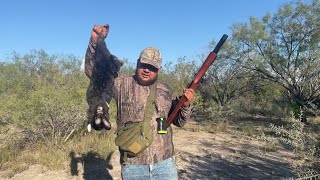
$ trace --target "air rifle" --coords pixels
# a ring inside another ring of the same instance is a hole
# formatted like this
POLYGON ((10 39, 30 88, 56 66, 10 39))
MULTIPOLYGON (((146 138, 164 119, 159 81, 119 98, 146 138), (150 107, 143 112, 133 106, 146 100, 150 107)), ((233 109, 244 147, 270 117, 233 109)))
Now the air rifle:
MULTIPOLYGON (((214 61, 216 59, 217 55, 218 52, 228 37, 226 34, 224 34, 214 49, 208 56, 195 76, 193 80, 189 86, 187 87, 192 89, 195 90, 197 86, 200 82, 202 78, 214 61)), ((178 102, 176 106, 166 121, 166 126, 168 127, 176 118, 181 107, 187 100, 185 96, 182 96, 178 102)))

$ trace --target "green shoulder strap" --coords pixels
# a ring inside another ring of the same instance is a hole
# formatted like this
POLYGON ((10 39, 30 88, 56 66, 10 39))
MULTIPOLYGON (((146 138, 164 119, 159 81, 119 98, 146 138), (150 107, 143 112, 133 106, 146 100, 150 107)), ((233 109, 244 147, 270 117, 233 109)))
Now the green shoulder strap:
POLYGON ((144 120, 143 120, 145 125, 148 125, 146 124, 150 123, 150 119, 152 118, 154 112, 155 106, 156 93, 157 85, 157 81, 153 83, 150 88, 150 92, 148 97, 147 100, 145 111, 144 120))
MULTIPOLYGON (((145 129, 149 129, 151 132, 147 133, 152 136, 152 126, 150 125, 150 121, 153 115, 155 107, 156 92, 157 86, 157 81, 151 85, 150 90, 149 97, 148 95, 145 111, 145 113, 142 125, 143 127, 141 128, 145 129)), ((124 152, 124 162, 126 162, 128 157, 128 153, 126 152, 124 152)))

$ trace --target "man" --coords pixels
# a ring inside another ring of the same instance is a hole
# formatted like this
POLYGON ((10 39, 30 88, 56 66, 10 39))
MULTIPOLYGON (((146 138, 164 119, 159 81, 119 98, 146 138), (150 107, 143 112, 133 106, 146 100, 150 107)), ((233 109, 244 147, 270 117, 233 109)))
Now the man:
MULTIPOLYGON (((151 91, 151 85, 156 84, 156 94, 154 106, 155 106, 152 117, 149 123, 153 128, 152 133, 153 137, 153 141, 150 146, 137 156, 126 158, 123 152, 120 148, 120 161, 122 166, 121 171, 121 175, 123 179, 168 179, 172 180, 178 178, 174 155, 174 150, 172 138, 172 128, 168 126, 166 134, 158 134, 157 128, 158 124, 156 120, 159 117, 167 118, 169 113, 174 107, 174 105, 177 100, 173 95, 169 87, 165 84, 157 81, 159 75, 161 70, 162 57, 159 50, 152 47, 148 47, 141 52, 138 60, 135 74, 132 76, 121 74, 115 79, 114 88, 114 97, 117 103, 117 126, 119 127, 128 122, 140 122, 144 120, 145 111, 148 97, 151 91)), ((95 25, 92 31, 89 46, 86 55, 86 75, 91 78, 91 71, 94 61, 95 47, 99 36, 107 37, 109 29, 108 25, 101 26, 95 25)), ((193 99, 194 93, 194 89, 185 89, 183 94, 187 100, 181 108, 177 117, 173 124, 179 127, 183 126, 190 118, 190 103, 193 99)), ((101 111, 97 109, 96 112, 101 111)))

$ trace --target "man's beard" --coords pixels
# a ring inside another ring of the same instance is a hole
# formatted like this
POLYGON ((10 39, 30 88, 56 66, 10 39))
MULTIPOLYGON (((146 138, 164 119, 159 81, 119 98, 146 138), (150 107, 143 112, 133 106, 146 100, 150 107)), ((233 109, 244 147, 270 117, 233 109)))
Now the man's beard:
POLYGON ((137 74, 137 73, 136 71, 135 78, 135 79, 139 85, 146 86, 150 86, 151 85, 157 80, 158 74, 155 76, 155 78, 147 80, 147 81, 140 78, 137 74))

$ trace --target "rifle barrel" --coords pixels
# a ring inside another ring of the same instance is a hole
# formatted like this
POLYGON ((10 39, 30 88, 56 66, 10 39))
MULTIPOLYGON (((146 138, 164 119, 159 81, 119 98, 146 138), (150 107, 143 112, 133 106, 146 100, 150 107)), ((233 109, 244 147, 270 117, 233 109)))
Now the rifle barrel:
MULTIPOLYGON (((218 52, 228 37, 226 34, 224 34, 214 49, 208 56, 197 73, 190 85, 187 87, 195 90, 197 85, 198 85, 202 78, 214 61, 216 59, 217 55, 218 52)), ((171 113, 166 121, 166 126, 168 127, 176 118, 178 114, 179 110, 182 106, 187 100, 185 96, 182 96, 178 102, 174 109, 171 113)))
POLYGON ((224 34, 221 38, 216 46, 212 52, 216 54, 217 54, 220 49, 228 37, 228 35, 224 34))

